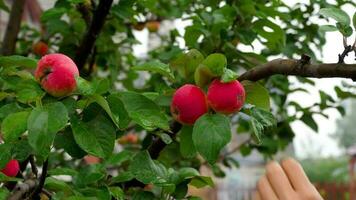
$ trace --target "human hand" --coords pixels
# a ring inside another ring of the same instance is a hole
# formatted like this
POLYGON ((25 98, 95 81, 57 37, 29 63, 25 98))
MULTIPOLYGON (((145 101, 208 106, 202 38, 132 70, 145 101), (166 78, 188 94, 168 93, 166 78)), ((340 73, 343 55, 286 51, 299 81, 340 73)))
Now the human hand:
POLYGON ((270 162, 266 167, 266 173, 260 179, 257 184, 257 189, 258 191, 255 200, 322 200, 322 198, 316 189, 311 183, 304 172, 304 171, 300 164, 292 158, 284 159, 280 164, 274 161, 270 162))

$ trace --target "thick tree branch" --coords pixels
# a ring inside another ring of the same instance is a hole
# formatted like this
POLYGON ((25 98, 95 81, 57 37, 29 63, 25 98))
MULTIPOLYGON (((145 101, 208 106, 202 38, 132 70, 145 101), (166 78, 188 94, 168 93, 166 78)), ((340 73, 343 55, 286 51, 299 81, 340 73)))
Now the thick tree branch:
POLYGON ((10 55, 14 53, 16 45, 17 37, 17 36, 19 32, 22 18, 22 14, 24 9, 25 1, 27 0, 14 0, 12 6, 5 34, 3 40, 0 54, 3 55, 10 55))
POLYGON ((350 78, 356 81, 356 64, 346 64, 342 63, 332 64, 310 64, 308 63, 303 65, 300 60, 286 59, 277 59, 269 62, 260 66, 253 68, 241 75, 238 79, 239 81, 248 80, 253 81, 257 81, 268 77, 276 74, 287 75, 292 75, 304 77, 317 78, 330 78, 334 77, 345 78, 350 78))
POLYGON ((20 184, 15 188, 13 192, 8 198, 8 200, 19 200, 24 199, 25 194, 27 194, 34 190, 38 185, 38 181, 34 179, 29 179, 24 182, 25 183, 20 184))
POLYGON ((90 25, 80 45, 77 50, 74 60, 78 67, 80 71, 83 71, 86 62, 93 49, 96 40, 105 22, 107 16, 111 7, 113 0, 100 0, 99 4, 95 11, 94 12, 92 20, 90 25))

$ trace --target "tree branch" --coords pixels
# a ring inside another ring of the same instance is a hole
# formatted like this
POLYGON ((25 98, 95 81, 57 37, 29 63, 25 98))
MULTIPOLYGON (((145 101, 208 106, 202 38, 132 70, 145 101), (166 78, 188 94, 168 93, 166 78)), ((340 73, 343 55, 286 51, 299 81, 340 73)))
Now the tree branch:
MULTIPOLYGON (((166 145, 160 138, 156 138, 156 139, 153 143, 148 149, 148 151, 152 159, 156 159, 158 158, 160 153, 166 145)), ((173 139, 180 130, 182 126, 181 124, 175 121, 173 121, 170 126, 170 127, 171 132, 169 134, 173 139)))
POLYGON ((25 183, 20 184, 15 188, 13 192, 8 198, 8 200, 19 200, 23 199, 23 196, 27 193, 31 192, 33 189, 37 187, 38 183, 38 181, 34 179, 29 179, 24 182, 25 183))
POLYGON ((356 82, 356 64, 346 64, 342 63, 332 64, 311 64, 307 63, 302 66, 300 60, 288 59, 276 59, 257 67, 253 68, 241 75, 238 79, 239 81, 248 80, 253 81, 257 81, 268 77, 274 75, 278 74, 285 75, 292 75, 304 77, 319 78, 330 78, 334 77, 345 78, 350 78, 356 82))
POLYGON ((22 18, 22 14, 24 9, 25 1, 27 0, 14 0, 12 6, 5 34, 3 39, 2 46, 0 53, 0 54, 4 55, 4 56, 13 54, 15 50, 17 38, 17 36, 19 32, 22 18))
POLYGON ((97 8, 94 12, 92 20, 90 25, 80 45, 77 50, 74 60, 78 67, 80 71, 83 71, 86 62, 88 58, 91 53, 96 40, 105 22, 107 16, 111 7, 113 0, 100 0, 99 4, 97 8))
POLYGON ((46 176, 47 178, 48 164, 48 157, 43 164, 42 170, 42 174, 41 174, 39 182, 37 186, 33 192, 31 194, 28 199, 31 199, 41 193, 42 190, 45 182, 46 176))

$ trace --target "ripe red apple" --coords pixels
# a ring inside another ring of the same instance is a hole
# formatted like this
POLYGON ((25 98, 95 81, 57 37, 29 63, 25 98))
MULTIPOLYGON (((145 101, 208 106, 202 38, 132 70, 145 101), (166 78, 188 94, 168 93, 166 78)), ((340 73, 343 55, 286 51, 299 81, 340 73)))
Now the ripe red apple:
POLYGON ((137 134, 131 133, 129 133, 119 138, 118 143, 121 144, 126 144, 130 143, 133 144, 137 144, 138 142, 138 138, 137 134))
POLYGON ((95 156, 90 155, 86 155, 84 158, 85 163, 89 165, 92 164, 96 164, 101 162, 101 159, 95 156))
POLYGON ((0 171, 7 176, 11 177, 15 177, 18 173, 20 169, 20 167, 18 161, 14 159, 10 160, 6 165, 5 168, 4 168, 0 171))
POLYGON ((38 41, 40 42, 35 42, 37 43, 33 44, 32 49, 34 53, 34 54, 42 56, 46 55, 48 51, 48 46, 45 42, 41 41, 38 41))
POLYGON ((190 125, 194 124, 197 119, 201 116, 208 112, 208 106, 206 96, 202 90, 198 87, 194 85, 190 84, 186 84, 178 89, 174 94, 171 104, 171 112, 174 119, 181 123, 190 125))
POLYGON ((37 68, 35 72, 35 76, 36 80, 40 83, 42 87, 46 92, 55 97, 61 97, 66 96, 72 93, 76 88, 76 82, 75 77, 80 75, 77 66, 72 60, 72 59, 63 54, 57 53, 53 54, 49 54, 41 58, 38 64, 37 68))
POLYGON ((230 114, 239 111, 242 107, 244 103, 245 99, 245 92, 244 88, 240 82, 236 80, 233 81, 228 83, 224 83, 217 79, 215 79, 211 84, 209 87, 207 97, 209 106, 215 111, 219 113, 228 114, 230 114))
POLYGON ((160 22, 158 21, 150 21, 146 23, 146 27, 149 31, 150 32, 157 32, 160 26, 160 22))

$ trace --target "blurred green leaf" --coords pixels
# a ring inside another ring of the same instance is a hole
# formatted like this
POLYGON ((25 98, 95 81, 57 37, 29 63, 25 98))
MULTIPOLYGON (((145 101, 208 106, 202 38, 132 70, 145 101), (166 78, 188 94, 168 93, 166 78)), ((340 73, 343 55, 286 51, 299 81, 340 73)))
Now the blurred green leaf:
POLYGON ((12 66, 30 68, 36 68, 37 64, 37 60, 35 60, 35 59, 22 56, 16 55, 12 55, 10 56, 1 56, 0 59, 0 66, 3 67, 12 67, 12 66))
POLYGON ((157 60, 153 60, 138 66, 135 66, 130 69, 140 71, 146 71, 155 72, 160 74, 168 78, 169 80, 174 81, 175 78, 171 70, 169 65, 163 63, 157 60))
POLYGON ((331 7, 329 8, 324 8, 320 9, 319 14, 327 18, 332 18, 338 22, 344 25, 350 25, 350 18, 348 14, 342 10, 338 8, 331 7))

